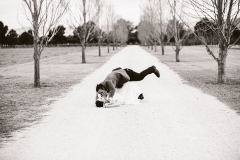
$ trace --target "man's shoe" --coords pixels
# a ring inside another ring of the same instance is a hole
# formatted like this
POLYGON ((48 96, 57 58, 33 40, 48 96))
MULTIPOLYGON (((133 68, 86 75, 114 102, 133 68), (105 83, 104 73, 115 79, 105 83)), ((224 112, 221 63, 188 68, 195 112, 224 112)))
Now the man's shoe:
POLYGON ((141 100, 144 99, 144 98, 143 94, 140 94, 138 98, 139 99, 141 100))
POLYGON ((155 66, 152 66, 153 70, 153 72, 159 79, 160 75, 160 72, 157 70, 155 66))

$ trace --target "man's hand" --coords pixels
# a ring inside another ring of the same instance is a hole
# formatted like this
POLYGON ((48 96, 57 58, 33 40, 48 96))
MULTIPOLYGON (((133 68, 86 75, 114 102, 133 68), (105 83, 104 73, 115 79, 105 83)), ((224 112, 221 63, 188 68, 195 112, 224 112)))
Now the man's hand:
POLYGON ((109 104, 113 104, 113 99, 114 98, 111 97, 107 98, 106 102, 109 106, 109 104))

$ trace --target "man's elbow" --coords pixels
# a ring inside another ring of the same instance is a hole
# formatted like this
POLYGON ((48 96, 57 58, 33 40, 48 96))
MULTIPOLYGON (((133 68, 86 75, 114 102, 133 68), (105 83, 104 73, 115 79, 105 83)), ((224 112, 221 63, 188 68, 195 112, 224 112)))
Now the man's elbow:
POLYGON ((113 98, 112 97, 114 96, 115 92, 115 90, 111 90, 113 91, 110 91, 109 97, 113 98))

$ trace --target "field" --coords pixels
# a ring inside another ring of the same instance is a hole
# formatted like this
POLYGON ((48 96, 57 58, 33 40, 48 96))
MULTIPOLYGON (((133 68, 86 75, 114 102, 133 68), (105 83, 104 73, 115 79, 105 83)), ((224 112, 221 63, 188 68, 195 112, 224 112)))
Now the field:
POLYGON ((81 64, 81 47, 57 47, 55 48, 45 48, 45 49, 41 56, 40 65, 41 88, 33 88, 33 48, 21 49, 0 49, 0 103, 0 142, 6 138, 11 137, 11 133, 20 129, 24 129, 25 127, 39 122, 42 118, 44 113, 50 109, 47 104, 50 104, 59 97, 63 96, 68 91, 70 86, 81 82, 82 79, 88 74, 99 68, 102 65, 113 55, 121 49, 116 50, 113 52, 111 47, 110 53, 107 53, 107 48, 102 48, 102 57, 98 56, 98 47, 89 47, 86 51, 86 64, 81 64))
MULTIPOLYGON (((227 83, 225 84, 217 84, 217 63, 206 51, 205 46, 190 46, 184 47, 180 52, 180 62, 177 63, 175 60, 175 53, 173 49, 169 46, 165 47, 165 55, 162 55, 161 51, 161 47, 157 46, 157 52, 146 47, 141 47, 150 52, 155 56, 159 58, 160 61, 167 65, 172 69, 178 73, 185 81, 187 83, 195 87, 200 89, 204 92, 216 97, 222 102, 229 106, 234 110, 240 114, 240 49, 238 47, 229 50, 228 53, 226 65, 226 69, 227 83)), ((215 51, 218 57, 217 50, 215 51)))

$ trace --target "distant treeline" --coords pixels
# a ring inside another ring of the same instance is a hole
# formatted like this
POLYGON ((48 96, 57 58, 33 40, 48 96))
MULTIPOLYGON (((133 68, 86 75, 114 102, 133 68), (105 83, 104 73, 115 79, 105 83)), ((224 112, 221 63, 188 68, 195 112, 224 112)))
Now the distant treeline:
MULTIPOLYGON (((8 31, 8 26, 3 24, 5 23, 0 21, 0 47, 5 48, 14 48, 33 47, 33 41, 32 30, 29 30, 19 34, 13 29, 12 29, 8 31)), ((65 32, 66 28, 62 25, 59 25, 57 28, 58 31, 48 44, 47 47, 61 47, 80 46, 80 41, 78 37, 74 31, 73 30, 73 35, 71 35, 65 36, 65 32)), ((195 34, 191 33, 187 38, 183 40, 182 44, 186 46, 193 45, 200 45, 202 44, 195 34)), ((137 31, 133 33, 129 30, 128 40, 125 44, 139 44, 144 45, 138 38, 138 31, 137 31)), ((218 45, 218 41, 214 38, 213 34, 209 30, 207 34, 209 36, 203 36, 206 38, 207 44, 218 45)), ((87 45, 90 46, 97 46, 98 44, 98 34, 93 34, 87 45)), ((231 40, 233 43, 240 35, 240 30, 237 29, 233 32, 231 40)), ((171 37, 170 38, 165 35, 164 42, 165 40, 165 45, 175 44, 174 43, 174 39, 175 38, 171 37)), ((107 45, 107 44, 107 39, 100 44, 103 46, 107 45)), ((240 38, 236 44, 240 46, 240 38)), ((200 26, 196 23, 195 29, 195 33, 197 30, 196 26, 200 26)), ((50 37, 51 35, 51 31, 50 31, 48 36, 50 37)), ((109 43, 111 44, 114 42, 110 40, 109 43)), ((135 27, 136 30, 139 27, 135 27)))
MULTIPOLYGON (((0 47, 6 48, 17 47, 32 47, 33 43, 32 29, 24 32, 20 34, 16 34, 18 33, 13 29, 12 28, 9 32, 8 30, 8 26, 5 26, 0 20, 0 47)), ((71 35, 65 36, 65 32, 66 28, 62 25, 59 25, 57 28, 58 32, 54 36, 48 44, 47 46, 49 47, 54 46, 80 46, 80 42, 79 37, 75 34, 77 33, 73 31, 73 35, 71 35)), ((98 35, 97 33, 92 35, 90 40, 89 40, 87 45, 90 46, 98 45, 98 35)), ((102 42, 101 45, 106 45, 107 41, 108 40, 106 40, 102 42)), ((50 38, 51 36, 51 30, 48 35, 50 38)), ((113 43, 111 40, 109 42, 110 44, 113 43)), ((40 37, 43 38, 45 37, 40 37)))

